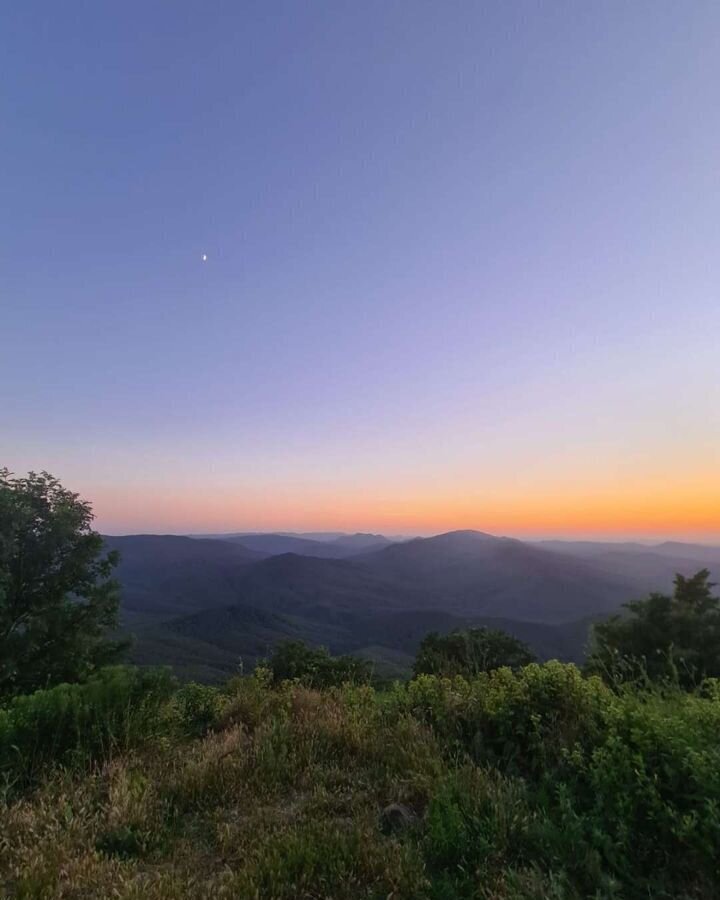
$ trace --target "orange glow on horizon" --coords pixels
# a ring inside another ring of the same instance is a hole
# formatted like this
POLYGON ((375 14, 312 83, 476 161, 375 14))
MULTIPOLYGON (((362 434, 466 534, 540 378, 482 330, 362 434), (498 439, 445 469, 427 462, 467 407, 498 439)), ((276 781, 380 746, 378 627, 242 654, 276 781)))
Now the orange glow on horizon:
POLYGON ((698 475, 682 484, 649 480, 643 484, 609 484, 583 488, 574 484, 547 485, 530 490, 521 485, 508 489, 488 486, 468 488, 463 492, 444 485, 429 491, 400 486, 392 490, 314 488, 296 485, 265 491, 258 489, 229 490, 211 489, 180 492, 153 488, 96 491, 94 504, 99 528, 109 533, 142 531, 188 533, 258 530, 311 531, 315 530, 382 531, 391 534, 430 534, 470 527, 492 533, 532 537, 552 536, 683 537, 690 539, 720 539, 720 486, 698 475))

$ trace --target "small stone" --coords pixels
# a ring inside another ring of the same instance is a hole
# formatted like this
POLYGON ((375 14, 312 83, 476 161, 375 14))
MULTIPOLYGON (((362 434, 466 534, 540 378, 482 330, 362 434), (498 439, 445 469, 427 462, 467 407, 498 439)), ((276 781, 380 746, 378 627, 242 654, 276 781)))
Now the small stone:
POLYGON ((410 808, 402 804, 396 803, 392 803, 385 808, 381 813, 380 818, 380 827, 384 834, 403 832, 413 827, 418 823, 418 817, 410 808))

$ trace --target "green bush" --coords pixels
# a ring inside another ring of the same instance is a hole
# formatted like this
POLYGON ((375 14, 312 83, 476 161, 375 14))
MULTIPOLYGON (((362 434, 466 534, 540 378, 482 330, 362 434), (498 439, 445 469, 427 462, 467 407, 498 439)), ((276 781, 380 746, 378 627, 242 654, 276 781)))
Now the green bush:
POLYGON ((536 658, 528 646, 513 636, 501 630, 480 627, 463 630, 457 630, 444 635, 434 632, 429 633, 420 644, 413 669, 415 675, 433 674, 451 677, 458 675, 469 677, 503 667, 516 669, 534 662, 536 658))
POLYGON ((652 897, 667 884, 682 885, 700 881, 709 887, 720 880, 720 772, 720 703, 697 696, 640 692, 628 690, 607 708, 601 736, 581 752, 579 746, 568 749, 562 784, 556 785, 553 808, 558 830, 554 843, 572 857, 569 835, 574 834, 577 853, 597 860, 619 880, 652 897))
MULTIPOLYGON (((694 896, 706 896, 701 891, 720 880, 720 764, 720 705, 714 683, 708 682, 698 694, 631 688, 615 692, 596 678, 584 678, 574 666, 550 663, 530 666, 516 673, 504 669, 470 680, 423 676, 396 691, 392 703, 426 721, 445 742, 449 759, 462 755, 477 766, 494 768, 503 777, 521 777, 527 788, 527 801, 537 817, 533 831, 534 858, 560 864, 559 878, 568 878, 584 896, 679 896, 688 883, 702 886, 694 896), (612 884, 624 884, 624 892, 613 894, 612 884), (679 893, 662 893, 669 885, 679 893)), ((486 846, 484 857, 497 845, 496 839, 487 844, 487 812, 477 808, 482 789, 471 799, 447 787, 431 802, 430 860, 453 864, 465 871, 481 864, 467 849, 486 846)), ((490 815, 497 826, 514 805, 505 798, 490 815)), ((505 865, 512 867, 516 861, 504 842, 505 865)))
POLYGON ((373 673, 370 661, 347 655, 334 657, 323 647, 313 648, 301 641, 288 640, 278 643, 270 659, 261 664, 272 672, 273 680, 277 683, 287 680, 296 680, 311 688, 326 688, 351 683, 356 684, 369 682, 373 673))
POLYGON ((181 733, 189 737, 201 737, 218 726, 228 705, 228 696, 219 689, 206 685, 191 682, 180 688, 173 697, 170 714, 181 733))
POLYGON ((140 745, 156 734, 160 725, 159 709, 171 694, 174 682, 167 670, 144 670, 120 666, 104 669, 84 684, 61 684, 53 688, 14 698, 0 711, 0 776, 10 791, 31 784, 46 767, 59 765, 76 769, 110 758, 114 753, 140 745))
POLYGON ((274 719, 283 714, 286 708, 288 699, 281 691, 273 690, 273 679, 272 672, 264 666, 257 666, 250 676, 235 676, 228 681, 225 688, 228 701, 221 718, 220 727, 229 727, 240 725, 250 732, 254 731, 260 724, 274 719))
POLYGON ((585 678, 574 665, 551 662, 544 664, 532 664, 516 672, 504 668, 481 674, 470 680, 459 676, 451 679, 424 675, 397 689, 394 700, 400 708, 422 718, 446 739, 466 752, 476 761, 486 764, 496 764, 512 774, 530 775, 542 772, 557 764, 567 747, 596 740, 602 729, 605 710, 616 696, 597 678, 585 678))

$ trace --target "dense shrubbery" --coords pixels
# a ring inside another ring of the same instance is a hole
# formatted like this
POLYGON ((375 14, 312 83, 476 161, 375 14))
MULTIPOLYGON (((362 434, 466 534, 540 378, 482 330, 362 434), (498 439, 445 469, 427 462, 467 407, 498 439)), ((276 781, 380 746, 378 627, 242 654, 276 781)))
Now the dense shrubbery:
POLYGON ((513 636, 501 630, 480 627, 463 630, 457 630, 444 635, 434 632, 429 633, 420 644, 414 666, 414 675, 431 674, 449 676, 461 675, 468 677, 502 667, 519 668, 535 661, 535 657, 528 646, 513 636))
POLYGON ((585 679, 575 666, 552 662, 541 665, 533 664, 515 673, 507 668, 481 674, 474 679, 421 676, 396 691, 393 699, 399 708, 427 721, 447 744, 470 755, 475 761, 494 764, 513 774, 534 775, 557 763, 566 748, 580 742, 594 741, 604 728, 604 710, 614 699, 612 692, 597 678, 585 679))
POLYGON ((331 656, 327 649, 311 647, 301 641, 288 640, 277 644, 272 656, 261 664, 272 673, 273 680, 277 683, 287 680, 296 680, 309 687, 324 688, 341 685, 345 683, 368 683, 372 675, 372 664, 367 660, 347 655, 335 657, 331 656))
POLYGON ((103 670, 84 684, 65 684, 12 699, 0 711, 0 783, 13 792, 33 783, 46 767, 60 764, 77 769, 109 758, 114 754, 146 743, 164 728, 159 720, 160 709, 171 694, 173 683, 168 670, 142 671, 127 667, 112 667, 103 670))
MULTIPOLYGON (((598 678, 586 678, 573 666, 549 663, 519 670, 500 669, 471 679, 423 676, 383 694, 366 685, 346 685, 317 691, 290 679, 276 683, 266 668, 218 689, 187 685, 157 709, 166 687, 152 686, 152 703, 135 694, 130 706, 142 709, 130 719, 146 728, 150 745, 112 738, 113 764, 70 780, 56 773, 24 800, 11 802, 0 813, 0 893, 28 897, 115 896, 129 898, 271 897, 276 898, 404 898, 408 900, 638 898, 713 898, 720 875, 720 686, 710 680, 693 694, 670 688, 609 688, 598 678), (383 829, 381 810, 391 802, 408 811, 405 830, 383 829), (124 747, 141 747, 130 755, 114 752, 124 747)), ((83 743, 83 758, 108 759, 105 741, 83 743)), ((66 718, 37 712, 26 732, 26 748, 32 729, 66 718)), ((110 697, 117 670, 97 695, 110 697)), ((60 762, 73 762, 72 750, 57 757, 60 762)))
MULTIPOLYGON (((562 878, 583 892, 623 885, 617 896, 659 896, 671 884, 678 891, 690 882, 709 887, 720 874, 716 850, 720 845, 720 708, 714 684, 706 685, 705 695, 685 695, 680 690, 646 691, 627 687, 617 694, 596 678, 583 678, 575 667, 556 663, 529 666, 516 674, 504 669, 470 680, 420 677, 394 697, 399 708, 420 717, 441 735, 446 746, 458 748, 473 763, 521 780, 527 801, 518 816, 534 824, 523 831, 523 843, 532 845, 531 857, 538 861, 563 859, 562 878)), ((477 801, 466 797, 449 816, 467 822, 467 806, 477 801)))
POLYGON ((228 703, 228 698, 226 693, 208 685, 191 682, 183 686, 176 692, 168 709, 169 721, 173 723, 178 732, 188 737, 201 737, 218 726, 224 711, 228 703))

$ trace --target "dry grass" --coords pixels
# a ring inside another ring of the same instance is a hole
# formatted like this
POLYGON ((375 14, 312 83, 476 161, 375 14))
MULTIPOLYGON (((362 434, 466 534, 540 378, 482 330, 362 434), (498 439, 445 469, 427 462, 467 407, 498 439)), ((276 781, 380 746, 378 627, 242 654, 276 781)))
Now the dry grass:
POLYGON ((263 722, 255 709, 246 713, 247 724, 240 721, 257 687, 249 684, 246 696, 237 695, 223 714, 223 729, 195 741, 164 740, 142 753, 120 757, 87 777, 53 775, 31 795, 5 807, 0 825, 0 876, 5 896, 31 898, 375 897, 419 897, 427 886, 421 859, 407 844, 381 836, 376 824, 382 803, 418 794, 441 771, 440 754, 428 729, 409 719, 398 733, 398 755, 386 766, 387 744, 382 740, 372 698, 328 696, 299 687, 261 699, 268 716, 263 722), (413 745, 421 761, 410 776, 405 771, 413 745))

